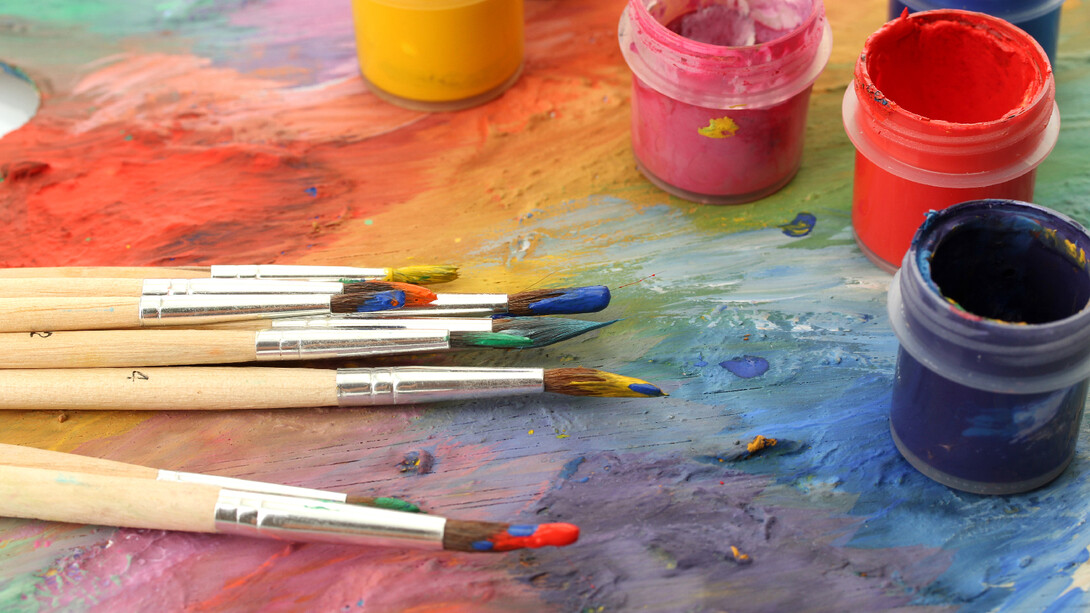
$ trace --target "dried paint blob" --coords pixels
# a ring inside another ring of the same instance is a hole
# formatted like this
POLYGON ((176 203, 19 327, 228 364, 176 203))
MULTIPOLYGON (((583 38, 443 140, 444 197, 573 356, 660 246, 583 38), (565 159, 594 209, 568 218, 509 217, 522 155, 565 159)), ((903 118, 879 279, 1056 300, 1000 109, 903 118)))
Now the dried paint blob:
POLYGON ((739 377, 748 379, 758 377, 766 373, 769 369, 769 362, 764 358, 756 356, 747 355, 722 362, 718 365, 739 377))
POLYGON ((799 212, 791 222, 779 226, 785 235, 792 237, 802 237, 808 235, 813 229, 816 223, 816 216, 806 212, 799 212))

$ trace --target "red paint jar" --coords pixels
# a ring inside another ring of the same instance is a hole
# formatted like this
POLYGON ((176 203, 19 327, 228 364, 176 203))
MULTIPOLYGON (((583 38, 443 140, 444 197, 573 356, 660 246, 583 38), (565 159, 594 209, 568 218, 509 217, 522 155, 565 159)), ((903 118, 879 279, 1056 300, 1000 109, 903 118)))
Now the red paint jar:
POLYGON ((896 271, 926 213, 969 200, 996 198, 1032 201, 1036 167, 1048 156, 1057 141, 1060 124, 1052 72, 1046 54, 1030 35, 1003 20, 980 13, 955 10, 938 10, 912 14, 890 21, 868 38, 856 64, 854 83, 846 91, 842 106, 844 126, 856 149, 852 218, 856 241, 867 256, 885 270, 896 271))
POLYGON ((619 44, 633 75, 632 118, 632 147, 640 171, 655 185, 686 200, 716 204, 741 203, 760 199, 782 188, 796 174, 800 163, 811 87, 830 57, 832 38, 821 0, 752 0, 740 3, 729 0, 630 0, 619 22, 619 44))

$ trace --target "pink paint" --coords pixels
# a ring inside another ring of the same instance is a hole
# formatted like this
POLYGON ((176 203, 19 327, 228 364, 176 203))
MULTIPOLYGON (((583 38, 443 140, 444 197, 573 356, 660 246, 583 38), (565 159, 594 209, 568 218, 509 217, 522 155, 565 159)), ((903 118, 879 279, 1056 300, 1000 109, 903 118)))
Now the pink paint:
POLYGON ((633 73, 632 147, 641 172, 662 189, 686 199, 709 203, 739 203, 760 199, 782 188, 796 173, 800 164, 808 103, 812 85, 829 58, 832 40, 821 0, 672 0, 665 2, 631 0, 621 19, 619 36, 622 51, 633 73))

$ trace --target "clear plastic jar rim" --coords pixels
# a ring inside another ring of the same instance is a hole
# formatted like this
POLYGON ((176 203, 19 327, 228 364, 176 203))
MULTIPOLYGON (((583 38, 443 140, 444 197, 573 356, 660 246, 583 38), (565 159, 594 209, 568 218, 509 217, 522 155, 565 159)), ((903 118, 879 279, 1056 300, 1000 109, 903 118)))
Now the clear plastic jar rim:
MULTIPOLYGON (((1060 115, 1058 106, 1054 101, 1048 121, 1041 133, 1035 147, 1024 156, 1012 156, 1009 164, 985 172, 969 173, 947 173, 921 168, 898 159, 881 149, 870 134, 859 126, 860 107, 854 80, 847 86, 842 103, 842 119, 846 133, 858 152, 879 167, 894 175, 920 184, 945 188, 975 188, 999 184, 1015 179, 1036 168, 1047 158, 1057 143, 1060 131, 1060 115)), ((958 137, 950 135, 949 139, 952 143, 958 137)))
MULTIPOLYGON (((634 47, 640 47, 632 30, 638 23, 631 13, 632 2, 623 10, 618 29, 618 37, 622 54, 634 75, 651 88, 668 97, 700 107, 721 109, 741 107, 750 108, 766 108, 780 103, 796 95, 812 85, 824 68, 831 54, 833 42, 831 27, 825 17, 822 0, 814 0, 813 10, 808 18, 795 32, 810 27, 815 19, 823 20, 821 38, 805 71, 797 78, 763 90, 735 94, 718 91, 714 92, 700 92, 672 86, 669 80, 655 71, 634 47)), ((648 14, 646 21, 660 36, 702 51, 705 56, 713 56, 717 50, 746 48, 742 47, 725 47, 689 40, 671 31, 648 14)), ((775 44, 777 40, 751 46, 755 48, 775 44)))

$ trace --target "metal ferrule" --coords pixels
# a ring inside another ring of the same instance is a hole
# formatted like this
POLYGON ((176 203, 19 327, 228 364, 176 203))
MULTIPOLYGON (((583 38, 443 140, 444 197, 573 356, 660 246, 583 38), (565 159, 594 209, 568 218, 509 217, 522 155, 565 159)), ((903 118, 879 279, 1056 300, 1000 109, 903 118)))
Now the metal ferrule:
POLYGON ((544 370, 539 368, 417 367, 339 369, 336 376, 338 405, 342 407, 407 404, 540 393, 544 391, 544 370))
POLYGON ((384 355, 446 350, 450 348, 449 333, 445 330, 359 329, 269 329, 256 332, 256 360, 261 361, 304 359, 322 359, 384 355))
POLYGON ((348 278, 353 279, 386 280, 388 276, 388 268, 370 268, 296 265, 211 265, 210 270, 210 276, 214 278, 258 279, 326 280, 348 278))
POLYGON ((375 318, 364 318, 348 315, 342 316, 279 319, 271 322, 271 327, 277 329, 303 328, 310 329, 364 329, 369 328, 423 330, 443 330, 451 332, 491 332, 493 328, 493 320, 480 318, 451 318, 433 317, 421 319, 391 318, 387 319, 375 318))
POLYGON ((287 280, 239 279, 214 278, 196 278, 192 279, 148 279, 143 282, 142 295, 195 295, 218 294, 343 294, 344 284, 339 282, 330 282, 287 280))
POLYGON ((176 325, 188 323, 199 324, 251 319, 321 315, 330 313, 330 295, 307 295, 303 294, 283 295, 273 294, 272 295, 193 295, 171 296, 142 296, 139 301, 141 325, 176 325))
POLYGON ((160 469, 156 480, 163 481, 206 484, 233 490, 295 497, 344 503, 347 499, 347 494, 338 492, 276 484, 229 477, 195 473, 172 471, 160 469))
POLYGON ((224 489, 220 491, 214 511, 216 533, 221 533, 304 542, 328 542, 332 543, 441 549, 446 520, 441 517, 284 496, 224 489))
POLYGON ((398 309, 359 314, 369 318, 416 317, 485 316, 504 313, 508 312, 508 296, 504 294, 448 294, 438 293, 436 299, 426 306, 410 309, 398 309))

